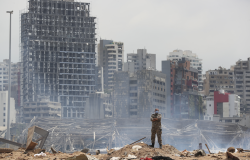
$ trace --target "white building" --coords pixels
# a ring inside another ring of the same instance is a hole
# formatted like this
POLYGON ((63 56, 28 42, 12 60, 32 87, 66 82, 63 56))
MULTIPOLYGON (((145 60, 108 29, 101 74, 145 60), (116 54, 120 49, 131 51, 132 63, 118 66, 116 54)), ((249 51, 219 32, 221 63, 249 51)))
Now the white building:
POLYGON ((124 67, 123 71, 127 71, 132 73, 137 71, 140 70, 146 70, 144 69, 152 70, 156 70, 156 54, 151 54, 146 52, 148 51, 145 49, 137 49, 137 53, 128 53, 127 56, 127 61, 128 62, 124 63, 124 67))
POLYGON ((197 54, 191 52, 193 51, 187 50, 183 51, 181 50, 174 50, 172 53, 171 51, 167 57, 167 60, 181 60, 182 58, 183 57, 188 58, 190 61, 190 67, 197 69, 198 69, 198 87, 199 91, 202 91, 203 89, 202 71, 202 59, 199 59, 197 55, 197 54))
POLYGON ((112 91, 113 89, 114 84, 113 79, 114 72, 118 71, 122 71, 124 59, 124 43, 120 42, 115 42, 112 40, 100 40, 100 42, 98 45, 98 65, 99 67, 103 67, 104 85, 104 89, 112 91))
POLYGON ((215 91, 215 95, 206 97, 206 112, 204 116, 204 120, 217 121, 217 119, 219 119, 219 121, 234 119, 238 117, 240 117, 240 98, 238 95, 234 94, 225 93, 224 90, 219 90, 221 91, 215 91), (218 118, 214 118, 215 117, 216 117, 218 118))
MULTIPOLYGON (((8 91, 0 91, 0 126, 5 126, 3 127, 7 126, 7 122, 8 108, 8 91)), ((12 123, 16 123, 16 118, 15 103, 14 98, 10 98, 10 124, 12 123)))

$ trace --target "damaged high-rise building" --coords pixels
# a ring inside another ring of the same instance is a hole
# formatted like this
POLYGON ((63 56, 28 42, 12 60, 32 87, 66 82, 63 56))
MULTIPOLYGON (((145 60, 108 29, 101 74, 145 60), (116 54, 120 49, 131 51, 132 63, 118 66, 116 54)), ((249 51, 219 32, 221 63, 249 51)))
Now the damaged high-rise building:
POLYGON ((96 45, 95 32, 96 26, 95 17, 90 17, 90 3, 75 2, 74 0, 29 0, 28 12, 21 13, 21 28, 20 32, 21 36, 21 60, 23 64, 23 71, 22 93, 23 103, 38 101, 38 96, 48 95, 51 102, 60 102, 62 107, 62 117, 81 118, 84 116, 84 110, 86 99, 90 93, 94 92, 95 84, 95 49, 96 45))

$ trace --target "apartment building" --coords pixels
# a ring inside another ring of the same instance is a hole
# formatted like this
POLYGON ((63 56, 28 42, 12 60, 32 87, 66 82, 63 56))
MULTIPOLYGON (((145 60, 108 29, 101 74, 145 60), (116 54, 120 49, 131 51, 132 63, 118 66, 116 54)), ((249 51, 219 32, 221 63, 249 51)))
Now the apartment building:
POLYGON ((203 69, 202 71, 202 59, 199 58, 198 55, 189 50, 181 51, 183 50, 174 50, 174 51, 169 53, 169 55, 167 55, 167 60, 181 60, 183 58, 188 58, 190 62, 190 67, 194 68, 198 70, 198 90, 201 91, 203 90, 203 86, 202 73, 203 69))
MULTIPOLYGON (((7 127, 7 123, 8 107, 8 91, 0 91, 0 127, 7 127)), ((12 123, 16 123, 16 116, 15 103, 14 98, 10 98, 10 124, 12 123)))
POLYGON ((114 80, 113 82, 114 74, 117 71, 122 71, 124 59, 124 44, 121 42, 115 42, 111 40, 100 40, 100 42, 98 45, 98 67, 103 67, 104 89, 104 90, 108 91, 106 90, 112 91, 114 86, 114 80))
POLYGON ((204 81, 203 88, 204 86, 204 92, 206 96, 210 95, 213 96, 214 92, 214 91, 222 89, 226 91, 225 92, 233 94, 234 92, 235 87, 234 86, 234 72, 233 70, 220 67, 218 69, 212 70, 208 70, 205 75, 206 77, 204 81))
POLYGON ((127 72, 128 71, 116 72, 114 75, 114 79, 115 83, 113 96, 114 98, 114 117, 127 118, 131 117, 142 118, 149 117, 153 113, 155 108, 159 108, 162 117, 166 117, 167 113, 166 112, 166 100, 165 83, 166 75, 158 71, 150 70, 140 70, 135 73, 127 72))
POLYGON ((167 109, 168 117, 191 118, 199 118, 200 114, 202 114, 201 105, 203 105, 198 103, 201 97, 202 98, 198 93, 198 70, 194 68, 191 67, 190 63, 191 63, 188 58, 181 58, 181 60, 172 60, 162 61, 162 73, 166 74, 166 93, 167 109))
POLYGON ((86 99, 90 93, 94 92, 95 88, 95 56, 96 40, 95 36, 96 22, 95 17, 90 16, 90 3, 85 3, 72 0, 64 0, 60 1, 56 0, 28 0, 28 11, 21 12, 20 27, 22 72, 22 93, 23 103, 36 102, 38 101, 38 96, 50 95, 50 101, 61 103, 63 113, 62 118, 83 118, 84 114, 84 109, 86 105, 86 99))
POLYGON ((145 49, 137 49, 137 53, 128 53, 127 56, 127 61, 128 62, 124 63, 124 71, 127 71, 133 73, 133 72, 137 72, 139 70, 146 70, 144 69, 152 70, 156 70, 156 54, 151 54, 146 52, 148 51, 145 49))
POLYGON ((235 79, 234 83, 235 89, 234 87, 235 94, 239 95, 241 98, 241 113, 243 113, 250 114, 250 58, 246 59, 248 60, 241 60, 237 61, 235 66, 234 67, 234 71, 235 79))

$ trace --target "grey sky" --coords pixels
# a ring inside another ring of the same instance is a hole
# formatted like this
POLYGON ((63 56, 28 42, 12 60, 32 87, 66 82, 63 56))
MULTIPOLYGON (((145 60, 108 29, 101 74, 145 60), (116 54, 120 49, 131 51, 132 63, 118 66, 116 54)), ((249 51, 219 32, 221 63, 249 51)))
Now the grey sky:
MULTIPOLYGON (((91 2, 92 15, 98 17, 98 38, 109 39, 124 42, 125 46, 125 53, 131 53, 139 48, 146 48, 148 52, 157 54, 157 69, 161 70, 161 60, 165 60, 167 54, 175 49, 191 50, 203 59, 203 71, 210 69, 214 69, 220 66, 228 68, 240 59, 247 59, 250 55, 250 0, 156 0, 101 0, 83 1, 81 2, 91 2)), ((26 8, 26 0, 10 0, 6 1, 2 0, 0 7, 1 29, 1 35, 0 42, 1 46, 0 61, 4 59, 8 58, 8 49, 9 15, 5 12, 8 10, 14 10, 12 22, 12 60, 16 63, 19 59, 19 10, 26 8)))

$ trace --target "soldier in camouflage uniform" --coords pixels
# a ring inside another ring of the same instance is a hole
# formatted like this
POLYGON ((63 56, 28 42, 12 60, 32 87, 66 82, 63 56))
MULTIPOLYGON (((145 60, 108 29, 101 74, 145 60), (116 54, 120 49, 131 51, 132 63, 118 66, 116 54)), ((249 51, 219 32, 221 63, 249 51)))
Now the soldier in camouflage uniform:
POLYGON ((157 134, 158 142, 160 146, 161 149, 162 147, 162 141, 161 136, 162 132, 161 125, 161 114, 159 114, 159 109, 156 108, 155 111, 155 113, 151 115, 150 121, 151 119, 152 123, 151 136, 151 139, 152 145, 149 146, 154 147, 155 141, 155 134, 157 134))

